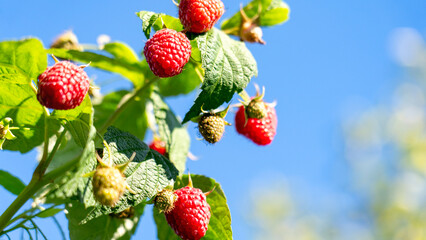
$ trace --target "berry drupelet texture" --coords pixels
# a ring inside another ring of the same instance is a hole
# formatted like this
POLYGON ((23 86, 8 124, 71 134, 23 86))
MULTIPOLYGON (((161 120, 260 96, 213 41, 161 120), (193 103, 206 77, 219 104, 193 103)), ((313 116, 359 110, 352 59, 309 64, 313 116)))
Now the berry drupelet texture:
POLYGON ((179 5, 179 18, 182 23, 186 31, 197 33, 201 33, 206 32, 211 29, 224 13, 224 3, 220 0, 182 0, 179 5))
POLYGON ((61 110, 65 110, 72 109, 80 105, 88 91, 90 86, 89 79, 83 68, 79 67, 68 61, 62 61, 56 63, 54 66, 50 67, 38 77, 38 84, 37 99, 43 106, 54 109, 61 110))
POLYGON ((198 128, 200 133, 207 142, 211 143, 215 143, 219 141, 222 137, 225 130, 225 120, 221 117, 217 115, 208 113, 205 113, 201 118, 198 123, 198 128))
POLYGON ((126 188, 126 182, 124 177, 120 170, 114 167, 98 167, 93 177, 92 185, 93 187, 93 192, 96 200, 103 205, 109 206, 113 207, 118 202, 120 198, 123 194, 126 188))
POLYGON ((180 236, 184 240, 200 240, 206 233, 211 215, 210 212, 210 207, 206 200, 206 195, 199 189, 188 186, 174 191, 177 196, 177 199, 172 210, 164 214, 168 223, 178 236, 180 236))
POLYGON ((184 66, 189 60, 191 53, 191 45, 189 39, 183 33, 170 29, 163 29, 156 32, 146 43, 144 49, 144 55, 152 72, 157 76, 162 78, 174 76, 182 72, 184 66))

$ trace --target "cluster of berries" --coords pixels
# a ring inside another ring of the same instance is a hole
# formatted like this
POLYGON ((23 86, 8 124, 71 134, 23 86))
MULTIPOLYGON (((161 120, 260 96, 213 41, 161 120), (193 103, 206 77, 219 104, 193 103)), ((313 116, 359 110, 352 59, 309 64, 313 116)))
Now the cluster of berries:
MULTIPOLYGON (((148 64, 153 73, 159 77, 172 77, 182 72, 184 66, 189 60, 191 53, 191 45, 189 40, 184 33, 176 31, 172 29, 163 29, 156 32, 146 43, 143 51, 148 64)), ((184 28, 184 32, 202 33, 209 31, 224 13, 224 6, 221 0, 182 0, 179 5, 179 18, 184 28)))
MULTIPOLYGON (((251 140, 258 145, 267 145, 271 143, 275 137, 277 126, 277 118, 274 104, 265 103, 262 99, 264 94, 260 95, 258 94, 253 98, 245 101, 239 108, 235 116, 235 125, 237 132, 251 140)), ((199 132, 208 143, 217 143, 222 137, 225 129, 225 125, 230 125, 224 119, 227 110, 218 113, 208 112, 204 112, 202 116, 199 118, 198 123, 199 132)))
MULTIPOLYGON (((179 18, 184 27, 184 31, 180 32, 170 29, 163 29, 156 32, 146 43, 144 49, 144 55, 151 70, 157 77, 171 77, 181 73, 191 54, 191 44, 184 32, 202 33, 210 30, 224 13, 224 6, 221 0, 181 0, 179 6, 179 18)), ((189 176, 189 186, 174 191, 165 189, 160 192, 155 198, 155 206, 164 213, 169 224, 182 239, 197 240, 203 237, 207 230, 210 217, 210 207, 206 200, 207 193, 203 193, 200 189, 192 187, 192 182, 189 176)), ((42 105, 52 109, 65 110, 72 109, 80 105, 88 91, 90 86, 88 75, 83 71, 84 66, 79 67, 68 61, 59 61, 54 57, 56 63, 50 67, 38 77, 38 85, 37 98, 42 105)), ((237 131, 259 145, 266 145, 272 142, 276 132, 277 120, 274 106, 264 103, 261 95, 244 102, 235 116, 235 124, 237 131)), ((110 166, 98 158, 99 166, 91 175, 93 179, 92 183, 94 196, 102 205, 114 207, 128 187, 123 174, 126 165, 120 166, 110 166)), ((204 139, 210 143, 218 142, 222 137, 227 123, 224 119, 229 107, 221 112, 204 112, 198 119, 198 129, 204 139)), ((264 42, 260 38, 256 39, 252 36, 258 29, 254 26, 242 12, 244 19, 241 36, 242 40, 264 42)), ((149 146, 167 157, 165 143, 156 138, 149 146)))

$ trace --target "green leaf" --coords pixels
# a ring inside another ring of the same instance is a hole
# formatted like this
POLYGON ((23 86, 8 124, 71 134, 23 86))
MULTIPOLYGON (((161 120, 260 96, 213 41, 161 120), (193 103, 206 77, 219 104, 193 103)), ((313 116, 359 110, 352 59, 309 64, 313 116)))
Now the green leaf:
POLYGON ((253 76, 257 76, 257 65, 255 59, 247 48, 244 43, 232 39, 227 35, 218 29, 213 29, 205 34, 200 35, 196 37, 198 47, 201 52, 202 62, 202 66, 205 71, 204 81, 201 88, 202 90, 194 104, 184 118, 183 123, 187 122, 192 118, 198 116, 201 112, 201 106, 205 110, 216 109, 224 103, 231 100, 235 92, 241 92, 247 85, 253 76))
MULTIPOLYGON (((111 152, 111 159, 115 166, 128 162, 131 155, 136 151, 136 155, 132 162, 130 162, 124 173, 128 185, 136 194, 126 191, 117 204, 113 207, 103 206, 95 201, 92 191, 91 177, 86 184, 86 190, 83 196, 83 200, 86 206, 96 206, 82 223, 105 214, 118 213, 131 206, 135 206, 143 202, 148 198, 152 198, 160 190, 161 190, 172 182, 178 174, 178 172, 174 165, 166 158, 154 150, 150 150, 148 146, 136 137, 126 132, 124 132, 114 127, 109 127, 107 132, 104 136, 105 141, 107 141, 111 152)), ((103 161, 109 163, 108 149, 104 149, 103 161)))
MULTIPOLYGON (((39 145, 44 141, 45 116, 44 109, 37 100, 35 91, 31 86, 31 80, 36 80, 37 76, 43 72, 47 66, 47 56, 40 41, 35 39, 27 39, 29 40, 4 42, 0 42, 0 80, 1 84, 0 93, 0 120, 8 117, 14 120, 10 127, 20 127, 11 131, 17 138, 13 140, 6 140, 3 145, 3 149, 18 151, 25 153, 39 145)), ((56 132, 59 128, 58 122, 50 119, 46 119, 47 125, 49 129, 48 134, 50 136, 56 132)))
POLYGON ((25 187, 26 185, 18 178, 12 175, 8 172, 1 170, 0 171, 0 185, 4 187, 6 190, 15 195, 19 195, 25 187))
POLYGON ((262 9, 267 9, 261 13, 260 18, 260 26, 271 26, 283 23, 289 19, 290 9, 288 5, 284 2, 281 0, 263 0, 262 3, 262 9))
MULTIPOLYGON (((271 26, 283 23, 289 19, 290 9, 286 3, 281 0, 253 0, 248 4, 244 7, 244 11, 249 18, 253 18, 259 16, 258 22, 259 26, 271 26), (259 15, 259 6, 261 7, 259 15)), ((222 23, 221 29, 230 34, 239 36, 239 31, 241 24, 242 18, 240 12, 238 12, 230 18, 226 20, 222 23)))
POLYGON ((73 109, 69 110, 57 110, 53 111, 52 116, 53 117, 63 120, 65 122, 64 126, 72 135, 74 139, 79 146, 84 147, 88 139, 89 130, 93 124, 93 109, 90 98, 87 94, 81 105, 73 109))
POLYGON ((147 39, 151 38, 150 37, 151 31, 153 27, 156 31, 163 28, 164 25, 166 28, 173 29, 177 31, 182 31, 183 27, 179 20, 179 19, 166 15, 162 13, 156 13, 148 11, 141 11, 136 13, 136 14, 142 21, 142 29, 147 39))
POLYGON ((25 39, 27 40, 15 41, 6 41, 0 43, 0 82, 6 81, 10 83, 29 84, 31 80, 36 80, 39 74, 46 70, 47 64, 47 60, 46 53, 41 42, 37 39, 25 39))
POLYGON ((36 215, 37 217, 42 218, 46 218, 51 217, 64 210, 65 209, 54 208, 51 208, 47 209, 43 211, 42 211, 36 215))
POLYGON ((52 161, 52 165, 60 167, 66 164, 76 164, 71 170, 66 172, 62 177, 56 179, 53 183, 49 185, 49 188, 40 193, 49 192, 46 196, 46 202, 51 203, 62 204, 71 200, 80 200, 81 195, 87 190, 86 185, 89 178, 82 176, 85 174, 95 169, 97 163, 95 155, 95 146, 93 140, 96 134, 96 129, 92 126, 88 135, 88 140, 82 152, 80 149, 73 141, 68 141, 67 147, 57 152, 52 161), (79 153, 76 158, 72 158, 72 156, 75 152, 79 153), (68 144, 72 144, 69 147, 68 144))
POLYGON ((114 56, 117 60, 125 62, 132 64, 136 62, 139 62, 139 59, 135 52, 127 44, 119 42, 112 42, 104 45, 103 50, 108 52, 114 56))
POLYGON ((126 78, 130 80, 135 86, 139 86, 143 85, 144 79, 144 74, 145 70, 140 62, 129 63, 128 59, 118 58, 112 58, 99 54, 92 52, 83 52, 74 50, 56 49, 49 49, 48 52, 56 56, 64 59, 68 59, 84 63, 90 63, 90 67, 94 67, 111 72, 117 73, 126 78))
MULTIPOLYGON (((210 240, 215 240, 219 239, 224 240, 232 240, 231 218, 225 195, 219 184, 212 179, 201 175, 196 175, 190 174, 195 188, 198 188, 205 192, 212 190, 214 186, 216 186, 215 190, 207 196, 207 201, 211 208, 211 216, 206 235, 201 239, 210 240)), ((180 240, 180 239, 169 226, 165 218, 164 214, 160 214, 155 208, 154 213, 154 217, 157 227, 158 240, 180 240)), ((184 187, 188 185, 188 175, 185 175, 177 179, 174 188, 177 189, 184 187)))
MULTIPOLYGON (((169 29, 173 29, 179 32, 183 30, 183 26, 178 18, 173 17, 168 15, 163 14, 161 17, 161 20, 164 26, 169 29)), ((160 29, 155 29, 158 30, 160 29)))
POLYGON ((191 92, 201 84, 202 80, 203 70, 200 64, 190 61, 184 67, 182 73, 170 78, 161 78, 157 84, 159 88, 161 95, 166 96, 174 96, 182 94, 187 94, 191 92))
MULTIPOLYGON (((13 122, 10 127, 19 127, 19 129, 12 130, 12 132, 17 138, 13 140, 7 140, 3 145, 3 149, 18 151, 25 153, 31 150, 35 147, 43 143, 44 139, 45 117, 44 109, 37 100, 36 95, 31 88, 29 84, 14 84, 4 83, 0 89, 0 119, 7 117, 11 118, 13 122)), ((47 118, 48 135, 50 136, 57 132, 59 128, 59 124, 55 119, 47 118)))
POLYGON ((170 161, 174 164, 181 174, 185 171, 185 166, 190 144, 190 138, 186 128, 181 125, 180 122, 168 106, 156 92, 153 92, 151 96, 152 101, 154 106, 154 113, 160 136, 166 143, 166 148, 169 155, 170 161))
MULTIPOLYGON (((112 125, 129 132, 141 139, 144 139, 146 131, 148 125, 146 111, 145 112, 146 101, 144 96, 142 96, 137 98, 132 102, 122 111, 118 117, 113 123, 112 125)), ((97 129, 100 129, 108 119, 112 113, 116 110, 118 105, 123 97, 131 93, 125 90, 110 93, 104 97, 101 103, 94 105, 95 113, 94 120, 95 118, 95 125, 97 129)))
POLYGON ((66 207, 68 212, 67 217, 69 224, 68 224, 70 235, 70 239, 73 240, 89 239, 94 240, 129 240, 136 230, 139 220, 143 213, 145 204, 141 204, 135 207, 133 216, 130 216, 126 218, 120 218, 116 216, 109 215, 105 215, 87 222, 86 224, 81 224, 81 222, 87 215, 91 208, 85 209, 84 205, 78 202, 73 202, 66 207))
POLYGON ((149 39, 150 38, 151 30, 156 21, 160 18, 162 14, 160 13, 156 13, 148 11, 141 11, 135 14, 142 20, 142 29, 147 39, 149 39))

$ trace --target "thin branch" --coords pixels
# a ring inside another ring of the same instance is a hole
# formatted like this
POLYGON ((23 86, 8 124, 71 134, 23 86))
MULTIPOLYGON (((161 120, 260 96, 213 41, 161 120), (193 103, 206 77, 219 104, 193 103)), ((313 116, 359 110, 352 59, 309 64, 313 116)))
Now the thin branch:
POLYGON ((138 89, 134 90, 133 93, 128 94, 124 96, 118 105, 116 110, 115 111, 108 119, 105 123, 100 129, 99 131, 101 134, 105 133, 107 129, 118 117, 122 112, 139 94, 143 92, 154 83, 160 79, 160 78, 156 77, 152 79, 151 79, 144 84, 143 86, 138 89))
POLYGON ((39 165, 36 170, 37 172, 38 170, 40 175, 43 176, 46 170, 53 158, 53 157, 57 151, 67 131, 68 130, 64 129, 61 134, 57 139, 53 148, 49 155, 44 161, 40 161, 39 165))
POLYGON ((59 230, 63 239, 64 240, 66 240, 65 232, 63 231, 62 227, 59 222, 55 216, 52 216, 52 218, 55 224, 59 230))

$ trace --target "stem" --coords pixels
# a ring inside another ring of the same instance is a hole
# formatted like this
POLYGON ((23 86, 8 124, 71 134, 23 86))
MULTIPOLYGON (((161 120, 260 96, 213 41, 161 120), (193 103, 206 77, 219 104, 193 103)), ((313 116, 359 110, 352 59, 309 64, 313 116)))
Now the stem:
POLYGON ((100 129, 99 131, 101 134, 105 133, 107 129, 118 117, 125 108, 141 93, 146 90, 149 86, 161 78, 156 77, 155 78, 148 80, 142 88, 136 89, 133 93, 125 95, 122 99, 118 105, 116 110, 115 111, 108 119, 105 123, 100 129))
POLYGON ((240 93, 237 94, 244 100, 242 101, 249 102, 250 102, 251 99, 248 93, 243 89, 240 93))
MULTIPOLYGON (((60 136, 57 140, 53 149, 48 157, 48 136, 47 117, 45 114, 45 140, 43 154, 42 158, 40 162, 34 172, 32 178, 30 182, 5 211, 0 217, 0 234, 3 230, 3 229, 9 225, 9 222, 19 209, 41 188, 55 178, 47 178, 47 175, 43 176, 46 170, 58 148, 62 140, 65 135, 66 130, 63 131, 60 136)), ((54 176, 58 176, 64 172, 54 176)))
POLYGON ((49 148, 49 138, 48 134, 47 117, 48 117, 45 113, 44 118, 44 141, 43 154, 41 159, 38 165, 33 174, 33 180, 34 178, 37 180, 41 179, 43 175, 46 168, 47 168, 46 164, 46 160, 48 156, 49 148))
MULTIPOLYGON (((41 161, 35 171, 36 172, 37 172, 43 176, 46 170, 53 158, 53 157, 57 151, 65 135, 66 131, 65 129, 64 129, 59 137, 58 137, 52 150, 48 157, 43 161, 41 161)), ((44 154, 43 155, 44 157, 44 154)))
POLYGON ((27 201, 30 198, 37 192, 40 187, 41 189, 40 183, 42 182, 35 180, 34 175, 32 179, 30 182, 18 196, 0 217, 0 232, 4 231, 3 230, 7 225, 9 221, 15 214, 27 201))
POLYGON ((30 198, 40 189, 55 179, 71 169, 80 160, 81 156, 79 156, 73 160, 68 162, 60 167, 53 170, 49 172, 40 179, 35 180, 34 175, 30 182, 0 217, 0 234, 4 233, 3 231, 5 227, 7 227, 9 221, 14 215, 27 201, 30 198))
POLYGON ((63 239, 64 240, 66 240, 66 237, 64 232, 59 222, 55 216, 52 217, 52 218, 54 222, 59 230, 63 239))

